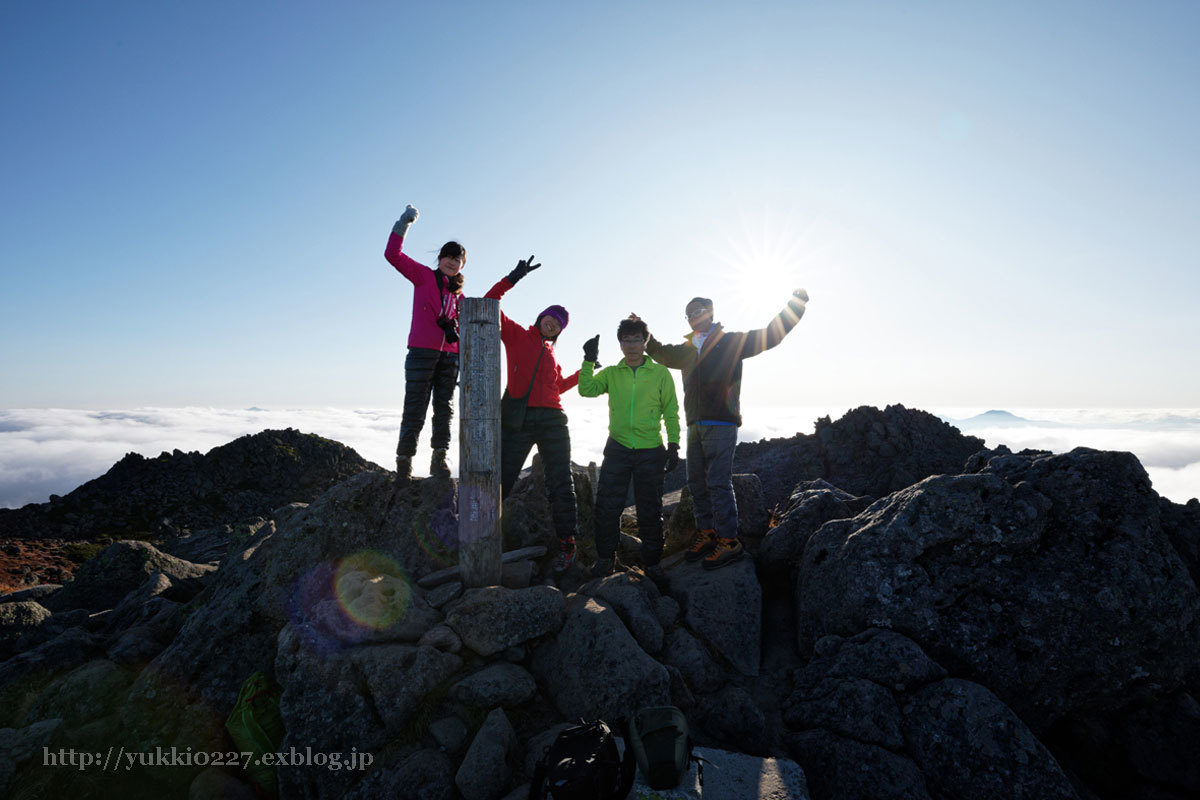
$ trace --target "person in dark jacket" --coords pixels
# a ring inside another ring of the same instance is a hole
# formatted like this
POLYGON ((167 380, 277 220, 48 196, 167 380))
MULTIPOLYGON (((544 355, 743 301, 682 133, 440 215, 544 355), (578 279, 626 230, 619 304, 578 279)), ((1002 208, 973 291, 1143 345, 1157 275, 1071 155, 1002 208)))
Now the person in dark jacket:
POLYGON ((809 298, 805 289, 796 289, 781 312, 765 328, 743 332, 727 332, 714 319, 713 300, 697 296, 687 303, 685 314, 692 331, 681 345, 664 345, 650 335, 646 350, 659 364, 682 370, 685 414, 688 430, 686 457, 688 485, 692 494, 697 538, 684 557, 691 562, 702 560, 705 569, 714 569, 737 561, 745 552, 737 536, 738 514, 732 483, 733 460, 738 428, 741 424, 740 389, 743 361, 778 345, 803 316, 809 298))
MULTIPOLYGON (((570 320, 567 310, 559 305, 552 305, 538 314, 534 325, 524 328, 501 312, 501 338, 507 357, 507 394, 511 397, 528 396, 527 408, 519 428, 513 431, 505 424, 501 436, 501 486, 502 500, 510 492, 533 446, 537 446, 543 465, 546 489, 560 546, 553 565, 555 574, 566 572, 575 561, 577 524, 576 500, 570 465, 570 442, 567 417, 562 407, 561 394, 577 385, 579 372, 564 377, 555 356, 555 342, 570 320)), ((530 272, 541 267, 530 256, 491 288, 485 296, 498 300, 530 272)))
POLYGON ((679 463, 679 434, 678 406, 673 377, 667 368, 655 362, 644 353, 649 331, 643 321, 621 320, 616 334, 624 357, 619 363, 596 372, 599 343, 599 335, 585 343, 583 363, 579 375, 579 394, 587 398, 608 394, 609 434, 599 475, 595 511, 595 534, 597 560, 592 572, 593 578, 612 574, 617 567, 616 552, 619 536, 619 523, 629 485, 633 482, 643 563, 649 576, 661 585, 665 578, 660 563, 663 547, 662 524, 662 498, 665 473, 674 469, 679 463), (668 447, 663 447, 662 430, 665 423, 668 447))
POLYGON ((418 439, 432 395, 433 410, 431 475, 449 477, 447 458, 453 409, 452 402, 459 372, 458 307, 463 285, 462 271, 466 258, 465 248, 456 241, 446 242, 440 250, 436 269, 425 266, 401 252, 406 232, 419 215, 418 210, 409 204, 390 234, 384 253, 386 260, 414 285, 413 305, 405 370, 405 398, 396 456, 397 476, 402 481, 410 481, 418 439))

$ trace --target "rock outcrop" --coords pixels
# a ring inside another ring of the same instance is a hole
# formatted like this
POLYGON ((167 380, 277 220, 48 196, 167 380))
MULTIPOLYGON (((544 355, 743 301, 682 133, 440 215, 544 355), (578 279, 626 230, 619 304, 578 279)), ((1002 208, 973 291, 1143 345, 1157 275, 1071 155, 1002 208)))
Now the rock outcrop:
POLYGON ((0 537, 85 539, 106 536, 113 539, 142 538, 147 534, 168 535, 231 523, 250 517, 269 515, 272 510, 293 502, 309 503, 328 488, 360 472, 378 468, 341 443, 288 428, 245 436, 205 453, 176 451, 149 458, 130 452, 104 475, 44 504, 31 504, 19 509, 0 509, 0 537))
MULTIPOLYGON (((79 570, 74 583, 0 599, 0 794, 86 797, 85 775, 41 764, 42 747, 102 753, 114 740, 134 751, 232 752, 224 722, 246 677, 261 670, 280 688, 281 752, 324 754, 325 763, 302 758, 278 767, 280 798, 405 796, 438 800, 499 800, 527 796, 536 763, 563 726, 580 717, 616 721, 638 707, 671 703, 685 710, 700 753, 722 768, 705 771, 705 796, 835 799, 865 797, 1181 798, 1200 794, 1195 757, 1200 735, 1200 594, 1196 589, 1197 509, 1157 497, 1139 464, 1128 454, 1078 450, 1064 455, 979 449, 933 417, 898 407, 857 410, 813 435, 757 447, 761 470, 737 478, 748 558, 714 571, 671 555, 657 584, 636 568, 590 581, 576 570, 556 582, 537 550, 511 554, 504 586, 465 588, 448 568, 457 560, 457 488, 453 480, 429 478, 399 486, 390 472, 362 470, 311 499, 164 537, 165 553, 143 542, 120 542, 79 570)), ((246 774, 196 763, 103 775, 103 793, 124 798, 253 796, 246 774)), ((508 547, 553 545, 552 525, 535 471, 506 504, 508 547)), ((590 513, 591 474, 577 470, 581 519, 590 513)), ((686 491, 672 517, 677 539, 689 533, 686 491)), ((677 797, 699 796, 698 774, 691 774, 677 797)), ((591 545, 586 528, 579 538, 585 567, 591 545)))

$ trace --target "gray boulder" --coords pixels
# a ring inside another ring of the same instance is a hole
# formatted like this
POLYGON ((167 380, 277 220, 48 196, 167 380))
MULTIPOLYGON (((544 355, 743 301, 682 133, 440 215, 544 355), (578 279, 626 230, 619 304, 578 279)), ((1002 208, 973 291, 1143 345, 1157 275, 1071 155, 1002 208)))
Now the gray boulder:
POLYGON ((456 754, 464 745, 469 734, 469 730, 463 721, 455 716, 449 716, 431 722, 429 726, 429 733, 444 751, 451 754, 456 754))
POLYGON ((61 590, 46 597, 43 604, 53 612, 77 608, 100 610, 113 608, 130 592, 139 588, 153 573, 161 573, 170 579, 171 584, 192 595, 198 593, 217 568, 213 566, 188 562, 162 552, 145 541, 128 540, 114 542, 81 566, 72 580, 63 586, 61 590))
POLYGON ((54 638, 30 650, 19 653, 0 664, 0 727, 24 727, 25 717, 35 699, 51 681, 85 663, 102 652, 102 638, 79 628, 69 628, 54 638))
POLYGON ((677 668, 691 688, 699 692, 709 692, 719 687, 723 680, 723 671, 713 659, 703 644, 684 628, 676 628, 667 635, 665 649, 662 655, 664 664, 677 668))
POLYGON ((788 499, 784 513, 778 524, 767 532, 756 555, 757 564, 767 575, 789 579, 798 565, 808 539, 824 524, 832 519, 852 518, 868 505, 869 498, 859 498, 822 480, 799 483, 788 499))
POLYGON ((996 458, 979 475, 935 476, 878 502, 854 519, 830 521, 813 536, 805 550, 796 595, 798 642, 803 654, 824 634, 852 635, 871 626, 891 628, 911 638, 953 674, 985 684, 1035 729, 1041 730, 1070 710, 1116 708, 1139 696, 1148 699, 1177 687, 1192 664, 1200 638, 1200 594, 1158 523, 1158 503, 1143 469, 1130 454, 1078 450, 1066 455, 996 458))
POLYGON ((963 680, 947 679, 916 690, 905 698, 902 708, 907 750, 941 796, 978 798, 983 800, 1020 797, 1041 800, 1074 799, 1079 796, 1053 757, 1013 712, 983 686, 963 680))
MULTIPOLYGON (((407 622, 398 575, 418 577, 440 568, 453 553, 455 532, 453 485, 421 479, 399 489, 392 474, 366 471, 332 488, 301 512, 293 513, 274 535, 260 535, 247 550, 225 559, 211 586, 187 607, 186 623, 170 644, 134 682, 121 717, 131 744, 147 750, 157 745, 217 749, 225 736, 223 722, 246 678, 276 662, 277 636, 290 620, 305 633, 313 649, 335 651, 357 642, 369 642, 403 629, 406 637, 417 633, 407 622), (358 594, 337 599, 339 589, 353 591, 355 578, 343 585, 338 576, 372 570, 392 594, 370 592, 361 580, 358 594)), ((195 777, 187 769, 179 769, 178 781, 195 777)), ((418 603, 413 606, 424 619, 433 620, 418 603)), ((304 742, 316 749, 321 739, 304 742)))
POLYGON ((739 561, 716 570, 705 570, 698 564, 681 566, 667 572, 671 593, 681 603, 685 622, 691 630, 742 675, 753 677, 758 675, 760 666, 762 621, 762 590, 757 579, 752 558, 744 558, 739 561))
POLYGON ((380 765, 370 772, 344 795, 339 796, 346 800, 375 800, 382 797, 393 798, 397 800, 458 800, 459 796, 454 783, 454 765, 448 755, 436 750, 426 749, 407 754, 388 763, 380 765))
POLYGON ((42 690, 32 704, 26 718, 30 722, 61 718, 71 728, 111 714, 122 703, 133 676, 126 670, 106 659, 96 659, 73 670, 55 679, 42 690))
POLYGON ((418 641, 418 645, 427 645, 451 653, 459 653, 462 648, 462 641, 456 633, 446 625, 439 624, 426 631, 418 641))
POLYGON ((561 592, 553 586, 538 586, 516 590, 497 586, 469 590, 448 609, 445 621, 471 650, 483 656, 489 656, 552 632, 561 627, 565 601, 561 592))
POLYGON ((512 775, 512 770, 508 763, 508 757, 516 745, 516 735, 503 710, 498 708, 490 712, 472 742, 455 776, 455 784, 466 800, 496 800, 503 795, 512 775))
MULTIPOLYGON (((804 770, 793 760, 782 758, 763 758, 710 747, 697 747, 694 754, 708 762, 703 777, 703 797, 755 800, 806 800, 810 797, 808 784, 804 770)), ((684 779, 685 788, 691 776, 690 772, 684 779)))
MULTIPOLYGON (((18 641, 23 637, 35 632, 52 618, 51 612, 33 599, 0 603, 0 659, 6 658, 18 649, 18 641)), ((20 649, 26 649, 23 645, 20 649)))
POLYGON ((37 601, 52 594, 61 588, 61 584, 40 584, 8 593, 0 594, 0 604, 32 600, 37 601))
POLYGON ((641 646, 647 653, 656 654, 662 650, 664 633, 653 604, 659 593, 651 581, 634 576, 627 572, 612 575, 585 585, 581 590, 602 600, 614 609, 641 646))
POLYGON ((723 746, 754 755, 766 756, 770 747, 765 716, 748 692, 740 687, 726 687, 705 702, 700 717, 700 725, 706 733, 723 746))
POLYGON ((577 596, 568 607, 565 623, 555 638, 537 648, 533 657, 533 672, 564 718, 611 719, 627 714, 630 708, 668 704, 670 695, 670 678, 665 668, 642 650, 611 607, 596 599, 577 596))
POLYGON ((440 585, 430 590, 426 596, 426 602, 433 608, 439 609, 451 601, 461 596, 465 586, 459 581, 452 581, 440 585))
POLYGON ((784 722, 796 732, 784 736, 787 746, 810 775, 815 792, 832 798, 886 796, 1075 798, 1077 794, 1058 763, 1018 717, 987 689, 975 683, 943 677, 946 671, 922 654, 916 644, 891 631, 870 630, 850 639, 822 638, 817 657, 796 674, 796 690, 784 705, 784 722))
POLYGON ((19 729, 7 728, 0 728, 0 795, 11 797, 18 796, 14 778, 18 772, 28 765, 35 767, 42 766, 44 748, 51 748, 57 735, 63 726, 62 720, 54 719, 41 721, 19 729))
MULTIPOLYGON (((300 626, 287 625, 280 634, 275 673, 283 690, 279 709, 287 732, 281 748, 312 746, 313 751, 379 753, 387 740, 402 735, 430 692, 463 664, 459 657, 430 648, 401 644, 369 644, 329 651, 319 647, 320 637, 300 626)), ((353 776, 314 765, 279 767, 280 792, 338 795, 346 789, 353 776)))
POLYGON ((883 797, 892 800, 932 800, 924 775, 912 759, 879 746, 842 737, 823 728, 785 734, 784 738, 789 751, 803 769, 813 796, 827 800, 876 800, 883 797))
POLYGON ((537 690, 536 684, 529 672, 515 664, 501 662, 486 666, 481 670, 461 680, 451 688, 451 695, 459 701, 471 706, 490 709, 499 706, 517 705, 533 697, 537 690))
POLYGON ((251 786, 236 777, 222 767, 210 767, 203 771, 194 778, 188 789, 187 800, 254 800, 257 796, 251 786))

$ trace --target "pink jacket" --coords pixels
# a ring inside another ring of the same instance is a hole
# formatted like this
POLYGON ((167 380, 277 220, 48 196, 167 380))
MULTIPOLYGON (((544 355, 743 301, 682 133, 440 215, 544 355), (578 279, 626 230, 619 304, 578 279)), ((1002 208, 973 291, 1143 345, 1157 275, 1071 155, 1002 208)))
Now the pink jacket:
POLYGON ((444 331, 435 322, 442 313, 451 318, 458 318, 458 295, 444 289, 440 291, 435 275, 436 270, 419 263, 402 252, 403 238, 392 232, 389 238, 384 254, 387 261, 399 272, 414 284, 413 307, 408 346, 438 350, 456 354, 459 350, 458 343, 446 343, 444 331))

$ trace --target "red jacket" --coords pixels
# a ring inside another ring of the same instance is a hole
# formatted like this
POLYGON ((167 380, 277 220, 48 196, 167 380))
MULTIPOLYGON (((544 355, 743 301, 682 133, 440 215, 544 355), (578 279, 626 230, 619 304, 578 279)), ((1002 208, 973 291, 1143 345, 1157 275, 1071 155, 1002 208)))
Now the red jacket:
POLYGON ((450 353, 459 353, 459 344, 446 342, 444 332, 435 322, 442 313, 453 319, 458 316, 458 294, 439 288, 434 269, 423 265, 402 253, 403 238, 392 232, 384 252, 386 260, 414 284, 413 307, 408 346, 438 350, 450 353))
MULTIPOLYGON (((501 336, 507 356, 507 390, 510 396, 520 397, 530 388, 528 406, 533 407, 544 407, 561 409, 561 393, 577 386, 579 371, 564 378, 555 357, 554 343, 542 337, 536 325, 523 327, 510 319, 501 310, 501 336), (531 376, 535 382, 530 390, 531 376), (538 365, 539 353, 543 354, 538 365), (538 369, 534 377, 535 364, 538 369)), ((499 300, 514 285, 504 277, 488 291, 485 297, 499 300)))

